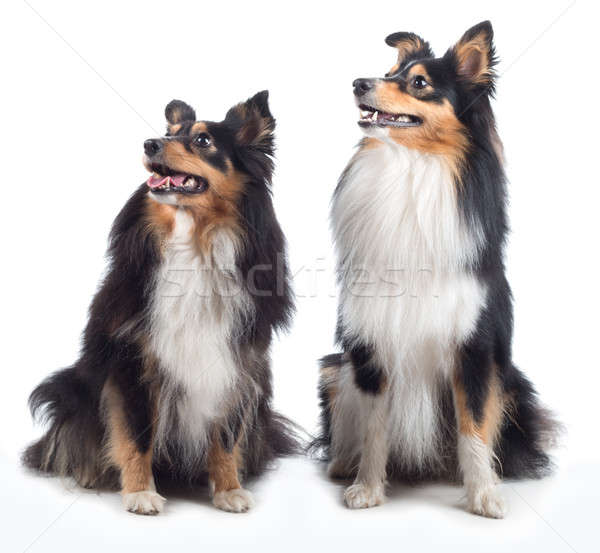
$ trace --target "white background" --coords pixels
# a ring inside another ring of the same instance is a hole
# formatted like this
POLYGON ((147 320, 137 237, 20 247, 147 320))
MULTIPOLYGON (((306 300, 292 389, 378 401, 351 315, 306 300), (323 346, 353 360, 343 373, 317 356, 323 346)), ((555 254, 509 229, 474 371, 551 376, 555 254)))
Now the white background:
POLYGON ((595 44, 597 25, 592 2, 400 2, 162 2, 5 2, 1 7, 2 130, 0 134, 4 191, 1 197, 3 382, 0 393, 0 514, 3 551, 105 550, 234 548, 270 550, 390 550, 593 551, 598 512, 600 448, 598 444, 599 361, 598 346, 598 85, 595 44), (67 483, 26 474, 18 465, 19 451, 41 430, 33 429, 25 403, 30 390, 51 371, 75 360, 88 305, 103 271, 106 239, 112 220, 134 188, 147 177, 141 164, 142 140, 164 132, 163 107, 172 98, 182 98, 196 107, 199 118, 219 120, 230 106, 264 88, 270 89, 272 111, 277 118, 277 166, 274 182, 276 210, 288 239, 299 307, 292 331, 274 344, 275 405, 311 432, 317 426, 317 357, 332 351, 336 304, 327 209, 337 179, 360 136, 351 88, 354 77, 382 75, 394 62, 395 53, 382 42, 387 33, 409 29, 427 38, 439 55, 471 25, 491 18, 501 61, 495 109, 506 150, 510 183, 512 233, 506 257, 515 299, 515 359, 535 383, 544 401, 554 408, 569 428, 556 476, 542 481, 502 484, 511 511, 504 521, 487 520, 464 513, 461 489, 443 485, 392 489, 386 506, 353 513, 342 506, 340 485, 327 481, 317 464, 305 459, 287 459, 252 487, 258 507, 246 516, 216 512, 204 498, 171 499, 160 517, 138 517, 122 512, 118 494, 81 492, 67 483))

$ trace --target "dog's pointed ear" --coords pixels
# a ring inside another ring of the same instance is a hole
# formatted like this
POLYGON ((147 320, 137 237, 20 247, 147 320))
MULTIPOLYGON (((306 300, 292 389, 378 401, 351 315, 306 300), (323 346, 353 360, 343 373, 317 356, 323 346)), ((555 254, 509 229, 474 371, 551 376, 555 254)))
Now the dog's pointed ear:
POLYGON ((430 47, 429 43, 416 34, 408 32, 399 32, 388 35, 385 40, 386 44, 398 50, 398 67, 410 59, 433 57, 433 52, 430 47))
POLYGON ((468 83, 489 88, 493 87, 495 76, 494 68, 497 62, 493 42, 493 30, 490 21, 484 21, 467 30, 455 46, 448 51, 454 59, 457 75, 468 83))
POLYGON ((165 107, 165 117, 170 125, 176 125, 185 121, 196 121, 196 115, 194 109, 183 101, 174 99, 165 107))
POLYGON ((273 154, 273 132, 275 128, 275 120, 270 111, 268 103, 268 91, 264 90, 245 101, 231 108, 228 112, 224 122, 234 130, 236 141, 240 146, 253 148, 269 155, 273 154))

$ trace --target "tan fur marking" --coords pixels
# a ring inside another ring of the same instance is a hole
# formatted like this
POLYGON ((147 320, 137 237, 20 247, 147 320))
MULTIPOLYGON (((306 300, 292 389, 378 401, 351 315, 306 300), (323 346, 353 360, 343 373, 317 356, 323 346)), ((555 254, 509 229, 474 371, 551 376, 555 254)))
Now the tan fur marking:
POLYGON ((235 445, 232 452, 227 452, 223 447, 219 435, 215 431, 208 454, 208 469, 209 477, 214 485, 214 492, 228 491, 234 489, 240 489, 241 487, 238 476, 238 470, 241 466, 242 461, 240 448, 238 444, 235 445))
MULTIPOLYGON (((183 173, 201 176, 205 178, 209 181, 209 190, 211 190, 221 198, 230 201, 234 201, 239 195, 241 191, 241 176, 236 173, 228 160, 226 172, 220 171, 205 161, 199 156, 187 151, 183 145, 177 141, 167 141, 165 145, 164 159, 166 164, 175 171, 183 173)), ((195 196, 189 196, 189 205, 194 206, 196 199, 204 199, 207 194, 202 194, 195 196)))
POLYGON ((248 107, 248 104, 243 103, 237 105, 233 108, 244 122, 241 126, 236 134, 237 140, 243 144, 259 144, 272 133, 272 127, 269 119, 263 116, 256 107, 248 107))
POLYGON ((496 374, 494 374, 489 385, 488 394, 483 412, 483 418, 481 423, 477 424, 473 418, 471 413, 467 406, 467 400, 465 392, 457 374, 453 380, 453 386, 454 396, 457 413, 458 428, 460 433, 471 436, 476 435, 485 443, 493 447, 498 436, 505 410, 505 403, 496 374))
POLYGON ((491 77, 490 68, 489 49, 486 32, 482 30, 480 33, 468 41, 459 41, 454 48, 454 52, 458 61, 459 72, 474 82, 482 84, 488 83, 491 77))
POLYGON ((416 51, 424 47, 424 43, 419 37, 413 36, 409 36, 404 39, 399 41, 394 44, 394 46, 398 51, 398 65, 411 53, 416 51))
POLYGON ((181 129, 182 125, 180 124, 175 124, 171 125, 168 125, 168 130, 170 134, 175 135, 181 129))
POLYGON ((147 217, 148 231, 159 236, 161 240, 167 237, 172 232, 174 225, 176 209, 174 206, 160 203, 147 196, 146 201, 147 217))
POLYGON ((186 196, 181 196, 178 200, 178 205, 189 209, 195 219, 196 227, 194 233, 195 240, 202 253, 208 253, 210 245, 210 236, 217 227, 225 226, 231 228, 235 234, 239 232, 238 225, 237 200, 243 189, 244 183, 244 176, 233 169, 230 161, 226 170, 222 172, 210 165, 199 156, 187 151, 181 143, 176 141, 165 142, 165 163, 175 171, 200 176, 206 178, 209 184, 208 190, 201 194, 186 196))
POLYGON ((125 421, 123 401, 119 393, 111 383, 107 382, 103 391, 103 400, 105 404, 109 431, 108 452, 109 459, 120 471, 122 492, 126 494, 150 489, 152 481, 152 446, 144 453, 140 452, 131 436, 125 421))
POLYGON ((420 117, 423 121, 422 125, 415 127, 399 128, 389 127, 389 136, 398 143, 410 148, 416 149, 430 153, 442 155, 446 157, 453 173, 457 176, 464 161, 465 154, 468 144, 465 128, 456 116, 450 102, 446 99, 440 104, 420 100, 401 90, 395 82, 379 81, 375 92, 377 108, 390 113, 403 113, 420 117))
POLYGON ((409 77, 413 77, 419 75, 421 75, 425 77, 425 79, 429 82, 431 79, 424 65, 420 63, 411 66, 409 69, 407 76, 409 77))
POLYGON ((169 140, 164 143, 164 161, 172 170, 177 172, 202 176, 208 179, 214 185, 220 185, 227 177, 232 166, 229 166, 226 173, 220 171, 205 161, 202 157, 187 150, 181 142, 176 140, 169 140))
POLYGON ((335 365, 331 366, 323 367, 320 370, 322 380, 327 390, 329 398, 330 407, 332 408, 335 403, 336 398, 338 391, 337 383, 339 376, 340 367, 335 365))
POLYGON ((197 122, 191 127, 190 134, 192 135, 201 133, 207 131, 207 127, 205 123, 203 122, 197 122))

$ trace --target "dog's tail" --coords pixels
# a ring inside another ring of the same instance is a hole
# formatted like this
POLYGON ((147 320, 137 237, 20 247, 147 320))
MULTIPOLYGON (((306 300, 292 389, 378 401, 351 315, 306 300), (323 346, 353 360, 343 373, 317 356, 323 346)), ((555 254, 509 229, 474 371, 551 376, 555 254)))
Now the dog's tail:
POLYGON ((513 366, 503 377, 503 386, 506 399, 505 416, 497 447, 498 469, 501 476, 509 478, 541 478, 552 471, 553 465, 549 451, 556 446, 564 429, 552 412, 540 404, 537 394, 532 384, 520 370, 513 366))
POLYGON ((296 454, 301 451, 301 440, 300 435, 302 430, 298 425, 279 413, 273 411, 267 430, 267 441, 275 457, 287 456, 296 454))
POLYGON ((102 450, 104 430, 100 415, 100 393, 92 388, 92 384, 80 376, 81 361, 74 366, 54 373, 34 389, 29 398, 29 406, 35 420, 47 423, 48 427, 44 435, 25 450, 22 456, 23 463, 28 467, 43 472, 72 477, 83 487, 98 487, 109 485, 102 450))
POLYGON ((259 407, 257 420, 254 430, 253 438, 248 441, 244 454, 245 460, 245 472, 251 476, 257 476, 272 464, 277 458, 297 454, 302 451, 300 435, 303 431, 297 424, 272 409, 269 401, 265 400, 259 407))

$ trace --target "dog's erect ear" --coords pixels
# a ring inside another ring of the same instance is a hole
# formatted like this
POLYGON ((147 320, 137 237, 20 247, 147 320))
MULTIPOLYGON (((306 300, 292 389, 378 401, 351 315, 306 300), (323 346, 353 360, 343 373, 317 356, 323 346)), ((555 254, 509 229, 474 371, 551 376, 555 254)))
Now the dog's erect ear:
POLYGON ((400 66, 404 62, 410 59, 433 57, 433 53, 428 43, 419 36, 413 33, 407 32, 398 32, 387 36, 385 40, 386 44, 398 50, 398 64, 400 66))
POLYGON ((273 153, 273 133, 275 126, 275 120, 271 114, 268 103, 268 91, 265 90, 258 93, 246 101, 239 104, 230 109, 227 114, 224 122, 234 130, 237 143, 241 146, 245 147, 249 147, 270 155, 273 153))
POLYGON ((165 107, 165 117, 170 125, 175 125, 185 121, 196 121, 196 115, 194 109, 183 101, 177 100, 173 100, 165 107))
POLYGON ((265 182, 269 183, 273 168, 274 136, 275 120, 269 111, 267 90, 258 93, 246 101, 231 108, 226 115, 224 122, 234 133, 238 159, 248 173, 265 182))
POLYGON ((490 21, 484 21, 469 29, 449 52, 454 58, 458 75, 467 82, 477 86, 492 87, 495 76, 494 67, 497 62, 493 42, 493 30, 490 21))

